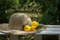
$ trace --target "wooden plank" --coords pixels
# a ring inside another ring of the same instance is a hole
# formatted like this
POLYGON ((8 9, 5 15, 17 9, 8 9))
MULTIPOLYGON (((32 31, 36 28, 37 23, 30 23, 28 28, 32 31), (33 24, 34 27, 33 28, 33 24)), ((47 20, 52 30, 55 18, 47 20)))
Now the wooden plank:
POLYGON ((43 31, 36 33, 38 35, 57 35, 55 34, 59 35, 60 33, 60 25, 45 25, 46 29, 43 31))
POLYGON ((60 31, 41 31, 43 32, 36 33, 36 35, 60 35, 60 31))
MULTIPOLYGON (((0 32, 11 33, 11 34, 20 35, 30 34, 34 34, 34 32, 28 32, 16 30, 0 30, 0 32)), ((46 30, 43 30, 48 32, 49 31, 54 31, 52 32, 56 31, 55 32, 59 31, 58 34, 60 31, 60 27, 59 29, 60 25, 44 25, 46 26, 46 30), (48 26, 48 27, 47 28, 47 26, 48 26), (55 29, 55 27, 56 27, 56 28, 55 29)), ((40 33, 45 33, 43 31, 40 33)))
POLYGON ((0 35, 5 35, 5 33, 1 32, 0 31, 0 35))
POLYGON ((54 28, 60 28, 60 25, 44 25, 45 27, 54 28))
POLYGON ((46 31, 60 31, 60 28, 46 28, 46 31))

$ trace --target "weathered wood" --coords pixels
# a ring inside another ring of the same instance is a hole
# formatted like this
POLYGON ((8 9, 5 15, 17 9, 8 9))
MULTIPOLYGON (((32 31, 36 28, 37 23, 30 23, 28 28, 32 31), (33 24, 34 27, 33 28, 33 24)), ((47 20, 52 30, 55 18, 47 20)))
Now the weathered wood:
POLYGON ((47 28, 43 31, 37 33, 37 35, 59 35, 60 33, 60 25, 45 25, 46 27, 47 28))
MULTIPOLYGON (((8 34, 11 34, 10 38, 12 36, 11 40, 13 38, 14 39, 16 37, 16 40, 18 39, 18 35, 27 35, 27 34, 35 34, 36 36, 35 36, 36 40, 43 40, 41 39, 41 35, 60 35, 60 25, 45 25, 46 26, 46 29, 44 31, 38 32, 37 33, 36 32, 25 32, 25 31, 20 31, 20 30, 0 30, 0 32, 3 32, 3 33, 8 33, 8 34), (35 33, 36 33, 36 34, 35 33), (14 36, 15 36, 15 37, 14 36)), ((60 36, 59 37, 60 37, 60 36)), ((60 40, 60 39, 59 40, 60 40)))
MULTIPOLYGON (((37 37, 36 36, 37 40, 39 40, 40 37, 41 39, 41 35, 55 35, 59 36, 58 40, 59 39, 60 40, 60 29, 60 25, 46 25, 45 24, 46 28, 44 31, 38 32, 36 33, 37 37)), ((51 36, 51 37, 52 37, 53 36, 51 36)))
POLYGON ((43 25, 46 26, 48 28, 60 28, 60 25, 43 25))

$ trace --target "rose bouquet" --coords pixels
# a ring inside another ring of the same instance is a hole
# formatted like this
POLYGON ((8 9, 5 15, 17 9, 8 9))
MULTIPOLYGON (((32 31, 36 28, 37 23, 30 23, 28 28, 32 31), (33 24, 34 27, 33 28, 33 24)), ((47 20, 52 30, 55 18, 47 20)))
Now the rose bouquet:
POLYGON ((39 24, 39 22, 35 21, 34 21, 29 25, 25 25, 24 27, 24 31, 40 31, 45 29, 44 25, 43 24, 39 24))

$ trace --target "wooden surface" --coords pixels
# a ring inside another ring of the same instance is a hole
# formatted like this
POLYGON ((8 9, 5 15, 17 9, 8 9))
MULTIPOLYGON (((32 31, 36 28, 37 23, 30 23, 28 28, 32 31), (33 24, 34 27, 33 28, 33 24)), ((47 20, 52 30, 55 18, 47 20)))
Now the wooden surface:
POLYGON ((46 28, 44 31, 36 33, 38 34, 36 35, 60 35, 60 25, 46 25, 45 24, 46 28))
POLYGON ((54 35, 55 35, 59 36, 58 39, 59 40, 60 40, 60 29, 60 25, 46 25, 45 24, 46 28, 44 31, 38 32, 36 34, 37 37, 36 38, 35 36, 36 40, 42 40, 44 38, 40 38, 44 35, 48 37, 46 37, 46 40, 55 40, 53 39, 57 40, 55 39, 56 37, 54 39, 54 35), (47 36, 47 35, 48 35, 49 36, 47 36), (53 36, 52 37, 52 35, 53 35, 53 36))
MULTIPOLYGON (((0 27, 0 34, 4 33, 2 34, 6 33, 4 34, 11 34, 10 37, 11 40, 18 40, 18 36, 21 35, 25 35, 30 34, 34 35, 36 40, 39 39, 37 40, 42 40, 41 37, 41 35, 60 35, 60 25, 45 25, 46 29, 44 31, 38 32, 32 32, 34 31, 30 32, 23 31, 17 30, 10 30, 8 26, 8 24, 1 24, 0 27)), ((59 40, 60 40, 60 39, 59 38, 59 40)))
POLYGON ((30 34, 34 34, 35 33, 39 35, 42 34, 42 35, 45 34, 49 34, 47 35, 52 34, 60 34, 60 25, 45 25, 46 29, 44 31, 38 32, 28 32, 17 30, 9 30, 8 24, 4 23, 5 24, 0 24, 0 32, 9 33, 17 35, 23 35, 30 34))

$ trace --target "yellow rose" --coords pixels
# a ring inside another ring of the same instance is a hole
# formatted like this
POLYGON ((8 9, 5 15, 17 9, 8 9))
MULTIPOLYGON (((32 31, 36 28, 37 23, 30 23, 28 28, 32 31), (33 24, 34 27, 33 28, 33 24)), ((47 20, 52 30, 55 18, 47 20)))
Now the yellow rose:
POLYGON ((36 27, 35 26, 31 26, 31 31, 36 31, 36 27))
POLYGON ((38 22, 34 21, 33 21, 31 25, 36 26, 40 25, 39 24, 38 22))
POLYGON ((30 27, 37 28, 37 26, 33 26, 33 25, 30 27))
POLYGON ((29 25, 25 25, 24 30, 25 31, 30 31, 31 27, 29 25))

